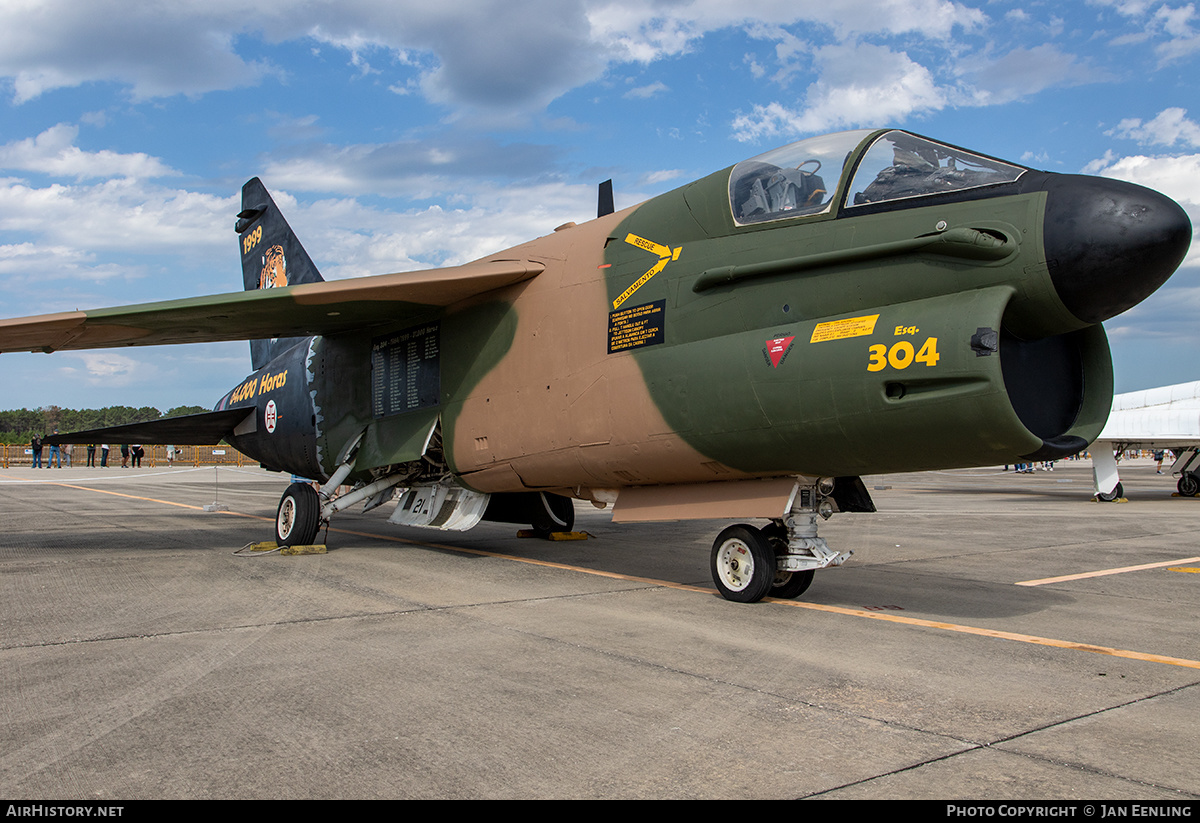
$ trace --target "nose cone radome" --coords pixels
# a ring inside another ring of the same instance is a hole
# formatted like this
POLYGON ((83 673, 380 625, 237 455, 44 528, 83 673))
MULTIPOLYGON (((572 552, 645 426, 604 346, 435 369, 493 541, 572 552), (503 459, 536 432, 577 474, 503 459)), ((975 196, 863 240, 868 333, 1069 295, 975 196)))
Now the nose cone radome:
POLYGON ((1123 181, 1075 175, 1050 175, 1045 185, 1047 196, 1044 230, 1044 245, 1051 279, 1065 306, 1081 321, 1097 324, 1134 306, 1155 291, 1173 273, 1186 255, 1191 239, 1191 225, 1187 215, 1177 203, 1158 192, 1123 181))

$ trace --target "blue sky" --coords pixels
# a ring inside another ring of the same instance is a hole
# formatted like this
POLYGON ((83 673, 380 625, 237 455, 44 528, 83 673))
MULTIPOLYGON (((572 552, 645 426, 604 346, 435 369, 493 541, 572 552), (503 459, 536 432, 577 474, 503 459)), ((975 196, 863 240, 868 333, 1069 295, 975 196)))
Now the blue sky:
MULTIPOLYGON (((906 0, 633 2, 629 0, 419 0, 278 1, 263 6, 218 0, 159 4, 109 0, 43 0, 0 5, 0 316, 8 317, 231 291, 241 288, 237 240, 232 230, 242 182, 260 175, 327 279, 461 263, 594 216, 596 183, 614 177, 618 209, 804 136, 856 127, 897 126, 1049 171, 1109 175, 1155 187, 1178 200, 1200 225, 1200 14, 1195 3, 1104 0, 1073 2, 906 0)), ((0 407, 211 404, 250 370, 246 343, 0 357, 0 407)), ((1200 248, 1166 286, 1135 310, 1108 322, 1119 392, 1200 378, 1200 248)))

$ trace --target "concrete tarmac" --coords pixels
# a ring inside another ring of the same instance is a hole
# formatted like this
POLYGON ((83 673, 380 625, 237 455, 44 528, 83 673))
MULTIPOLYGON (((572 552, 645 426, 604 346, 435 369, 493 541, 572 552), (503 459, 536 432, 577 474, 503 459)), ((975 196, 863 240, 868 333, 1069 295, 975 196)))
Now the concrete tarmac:
POLYGON ((739 606, 715 595, 708 570, 711 542, 727 521, 613 526, 608 513, 579 504, 577 526, 594 536, 580 543, 518 539, 514 526, 486 523, 465 534, 389 527, 385 509, 336 516, 327 555, 237 557, 236 548, 267 538, 287 476, 229 468, 0 470, 0 797, 41 799, 246 798, 847 798, 1195 800, 1200 797, 1200 499, 1172 497, 1174 481, 1143 460, 1121 466, 1128 504, 1091 503, 1090 462, 1073 460, 1027 476, 994 468, 865 478, 880 512, 836 515, 820 528, 832 547, 856 552, 843 568, 822 571, 800 600, 739 606), (230 511, 204 512, 215 497, 230 511))

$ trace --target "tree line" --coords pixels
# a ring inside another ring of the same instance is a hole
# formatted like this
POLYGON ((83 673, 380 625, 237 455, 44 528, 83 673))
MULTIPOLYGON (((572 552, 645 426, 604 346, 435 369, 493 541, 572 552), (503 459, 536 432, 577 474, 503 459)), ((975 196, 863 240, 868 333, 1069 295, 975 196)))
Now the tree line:
POLYGON ((30 442, 34 435, 52 434, 56 429, 64 433, 137 423, 168 417, 173 417, 210 411, 202 406, 181 406, 173 408, 164 413, 153 407, 112 406, 100 409, 66 409, 51 405, 37 409, 20 409, 0 411, 0 444, 22 444, 30 442))

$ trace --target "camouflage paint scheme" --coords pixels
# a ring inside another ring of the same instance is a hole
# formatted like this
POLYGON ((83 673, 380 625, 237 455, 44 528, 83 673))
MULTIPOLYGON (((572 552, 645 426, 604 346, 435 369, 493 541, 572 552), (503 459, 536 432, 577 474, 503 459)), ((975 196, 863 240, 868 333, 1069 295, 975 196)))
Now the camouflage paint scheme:
MULTIPOLYGON (((1081 319, 1059 297, 1076 283, 1065 286, 1043 238, 1056 176, 1023 169, 1017 182, 913 199, 885 206, 851 208, 846 191, 853 168, 882 130, 866 134, 849 156, 827 212, 738 226, 730 207, 732 167, 646 202, 453 269, 296 284, 289 250, 288 285, 261 289, 250 259, 278 240, 261 228, 246 191, 240 228, 249 292, 0 322, 0 350, 45 350, 282 337, 265 362, 217 404, 217 410, 253 409, 255 414, 227 436, 238 448, 277 469, 328 479, 347 443, 365 431, 351 480, 366 481, 420 460, 440 446, 440 465, 466 487, 492 494, 540 490, 620 505, 638 489, 679 486, 678 505, 655 511, 670 516, 776 516, 781 486, 728 483, 752 478, 833 477, 1002 463, 1073 453, 1100 433, 1112 399, 1111 361, 1103 329, 1095 318, 1081 319), (380 339, 434 323, 440 386, 436 404, 382 417, 372 413, 372 348, 380 339), (688 507, 689 489, 708 489, 703 508, 688 507), (742 505, 762 488, 770 506, 742 505)), ((1128 309, 1166 279, 1187 250, 1186 238, 1135 292, 1108 301, 1128 309)))

